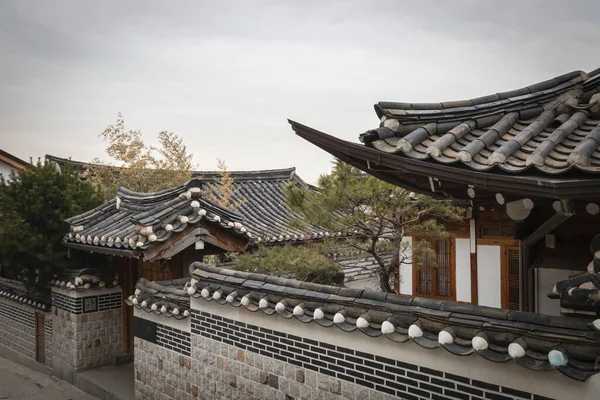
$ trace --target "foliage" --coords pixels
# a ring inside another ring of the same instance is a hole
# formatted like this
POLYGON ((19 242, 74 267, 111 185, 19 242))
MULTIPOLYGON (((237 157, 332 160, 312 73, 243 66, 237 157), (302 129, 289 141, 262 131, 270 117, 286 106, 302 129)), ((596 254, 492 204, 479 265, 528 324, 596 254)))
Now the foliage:
POLYGON ((123 116, 119 113, 115 125, 109 125, 99 136, 108 143, 106 150, 107 155, 118 162, 117 166, 94 159, 95 165, 92 171, 85 171, 92 182, 100 188, 105 199, 113 198, 117 189, 122 186, 137 192, 152 192, 173 187, 186 182, 192 178, 193 166, 192 162, 193 156, 188 150, 181 137, 172 132, 163 131, 158 134, 159 147, 147 145, 143 140, 141 130, 126 130, 123 116))
POLYGON ((82 213, 100 204, 102 199, 99 193, 91 184, 78 180, 77 175, 70 165, 65 166, 60 173, 49 163, 42 164, 39 160, 36 165, 32 165, 27 171, 11 174, 9 182, 0 177, 0 262, 4 274, 14 279, 20 279, 30 286, 45 288, 54 275, 67 267, 67 249, 60 243, 64 235, 69 229, 64 219, 82 213))
POLYGON ((234 180, 231 176, 231 173, 228 169, 225 160, 217 159, 217 170, 219 178, 214 183, 210 184, 210 189, 205 190, 204 194, 207 200, 220 206, 231 210, 235 210, 245 203, 245 200, 240 198, 239 188, 234 186, 234 180))
POLYGON ((411 249, 409 244, 401 239, 409 233, 416 233, 440 236, 445 235, 444 222, 459 221, 464 215, 464 210, 446 201, 437 201, 425 195, 418 195, 370 176, 357 169, 339 160, 335 160, 332 172, 319 178, 317 191, 291 185, 286 188, 286 195, 289 206, 303 217, 301 223, 319 226, 330 232, 344 232, 343 242, 352 247, 363 251, 373 256, 379 265, 379 277, 381 289, 392 293, 395 281, 395 270, 402 263, 413 263, 412 254, 418 255, 433 251, 423 242, 419 242, 411 249), (391 261, 387 262, 381 256, 384 251, 392 251, 391 261))
POLYGON ((333 284, 340 283, 341 271, 338 265, 321 254, 315 249, 309 247, 285 245, 286 246, 265 246, 260 248, 257 257, 247 253, 238 256, 234 261, 234 269, 239 270, 296 279, 303 281, 313 282, 323 284, 333 284))

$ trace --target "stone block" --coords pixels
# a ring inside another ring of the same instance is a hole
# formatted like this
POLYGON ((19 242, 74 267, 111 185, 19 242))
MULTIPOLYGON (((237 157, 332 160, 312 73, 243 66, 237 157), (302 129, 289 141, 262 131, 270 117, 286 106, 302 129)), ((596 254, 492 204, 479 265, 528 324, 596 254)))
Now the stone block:
POLYGON ((268 372, 264 371, 260 371, 259 380, 260 383, 263 384, 267 384, 269 376, 268 372))
POLYGON ((268 375, 268 385, 278 390, 279 388, 279 377, 276 375, 271 373, 269 374, 268 375))
POLYGON ((238 349, 237 352, 237 360, 240 362, 245 362, 245 351, 240 349, 238 349))
POLYGON ((229 386, 236 388, 237 388, 237 376, 234 374, 230 373, 228 377, 228 380, 229 386))
POLYGON ((305 381, 305 374, 303 369, 296 369, 295 374, 295 379, 297 382, 304 383, 305 381))
POLYGON ((337 380, 332 380, 330 385, 330 389, 331 393, 336 394, 341 394, 341 382, 337 380))

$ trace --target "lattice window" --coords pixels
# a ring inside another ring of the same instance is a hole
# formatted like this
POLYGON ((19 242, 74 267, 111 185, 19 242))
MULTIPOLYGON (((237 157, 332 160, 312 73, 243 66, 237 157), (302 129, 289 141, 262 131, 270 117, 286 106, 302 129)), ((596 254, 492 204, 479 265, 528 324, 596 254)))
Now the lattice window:
POLYGON ((520 270, 519 272, 520 259, 519 246, 504 246, 504 250, 502 264, 502 279, 503 277, 502 287, 503 291, 502 296, 502 307, 512 310, 519 310, 520 308, 519 296, 520 288, 520 270))
POLYGON ((428 254, 421 255, 421 258, 415 257, 415 261, 413 275, 413 289, 414 295, 428 297, 453 300, 455 297, 454 291, 455 281, 455 263, 453 249, 453 239, 446 239, 442 240, 433 238, 422 238, 414 237, 413 242, 425 240, 436 253, 435 260, 428 254))

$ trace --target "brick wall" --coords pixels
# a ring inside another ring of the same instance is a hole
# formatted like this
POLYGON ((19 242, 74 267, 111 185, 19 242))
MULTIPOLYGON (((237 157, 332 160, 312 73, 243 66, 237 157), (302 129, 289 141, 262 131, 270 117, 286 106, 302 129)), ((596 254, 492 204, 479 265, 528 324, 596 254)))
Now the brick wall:
POLYGON ((256 399, 376 399, 385 400, 399 398, 410 400, 439 399, 476 400, 480 399, 505 400, 547 400, 548 398, 506 386, 502 386, 340 346, 330 343, 293 335, 204 312, 193 311, 191 318, 191 334, 168 326, 169 320, 153 324, 156 334, 155 338, 135 339, 136 399, 170 398, 175 399, 229 399, 233 398, 256 399), (168 342, 164 339, 168 333, 171 337, 168 342))
POLYGON ((136 310, 136 321, 139 326, 135 341, 136 399, 232 399, 327 399, 384 400, 397 399, 502 400, 595 399, 600 381, 594 377, 584 383, 573 381, 556 372, 529 371, 514 363, 499 364, 490 362, 476 355, 460 358, 441 349, 426 350, 413 343, 396 343, 382 337, 370 338, 356 332, 350 333, 334 328, 324 328, 314 324, 284 319, 276 315, 270 315, 193 298, 191 316, 187 320, 179 321, 136 310))
POLYGON ((45 318, 44 322, 45 342, 45 364, 51 367, 52 363, 52 353, 51 349, 52 331, 52 318, 51 313, 47 313, 20 303, 5 299, 0 299, 0 344, 32 360, 36 360, 36 312, 44 314, 45 318))
POLYGON ((108 292, 75 292, 58 289, 53 289, 53 295, 55 311, 53 322, 53 354, 55 358, 68 366, 72 370, 77 371, 109 363, 111 355, 122 353, 122 318, 121 295, 120 290, 112 289, 108 292))

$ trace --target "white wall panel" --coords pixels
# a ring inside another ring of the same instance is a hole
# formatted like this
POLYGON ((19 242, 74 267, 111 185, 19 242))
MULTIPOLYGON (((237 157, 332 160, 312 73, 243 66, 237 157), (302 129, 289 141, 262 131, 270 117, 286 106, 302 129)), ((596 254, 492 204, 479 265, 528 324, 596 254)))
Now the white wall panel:
POLYGON ((455 242, 456 264, 456 301, 471 302, 471 284, 470 261, 470 240, 463 238, 457 238, 455 242))
POLYGON ((478 297, 478 301, 479 305, 501 308, 501 259, 500 246, 495 246, 477 245, 478 297))
MULTIPOLYGON (((413 268, 412 264, 404 264, 404 263, 400 265, 400 276, 401 280, 400 285, 400 294, 412 295, 413 283, 413 278, 412 274, 413 272, 413 268)), ((412 254, 412 237, 405 236, 402 241, 411 245, 407 251, 407 253, 410 257, 412 254)))

